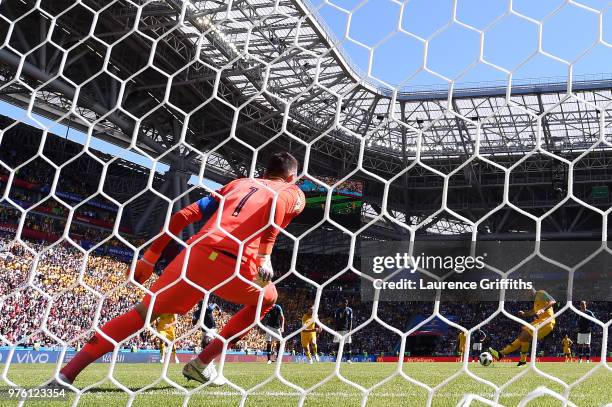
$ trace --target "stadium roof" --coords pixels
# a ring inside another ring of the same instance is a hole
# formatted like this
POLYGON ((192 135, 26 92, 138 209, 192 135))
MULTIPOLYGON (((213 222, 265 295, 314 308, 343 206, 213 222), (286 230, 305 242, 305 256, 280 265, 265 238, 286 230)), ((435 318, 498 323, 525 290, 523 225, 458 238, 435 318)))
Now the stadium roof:
MULTIPOLYGON (((296 0, 276 2, 251 0, 231 3, 203 1, 156 1, 139 8, 127 1, 116 2, 100 11, 96 31, 98 40, 82 42, 102 56, 110 52, 109 72, 126 81, 126 92, 147 89, 157 104, 161 106, 167 83, 171 83, 170 101, 177 109, 165 108, 183 124, 185 114, 194 112, 193 90, 201 101, 209 99, 217 78, 217 97, 235 108, 241 106, 237 127, 237 136, 250 125, 264 139, 248 143, 256 147, 283 129, 283 113, 288 110, 287 130, 307 143, 329 130, 314 147, 323 153, 319 170, 334 174, 337 155, 342 150, 356 154, 355 135, 365 137, 367 149, 363 166, 376 172, 395 173, 408 160, 415 157, 420 136, 422 159, 472 155, 477 137, 477 122, 482 127, 480 154, 507 154, 524 153, 534 148, 540 123, 543 131, 543 143, 546 147, 581 150, 595 142, 599 133, 598 113, 594 105, 601 106, 612 99, 612 79, 604 77, 572 83, 575 94, 593 106, 567 96, 567 83, 519 83, 506 94, 507 86, 496 84, 459 84, 449 99, 449 89, 432 88, 394 94, 365 83, 341 52, 341 47, 304 3, 296 0), (149 73, 132 76, 147 64, 141 61, 154 53, 153 64, 166 75, 149 73), (151 49, 152 39, 160 42, 155 50, 151 49), (182 12, 185 24, 178 24, 182 12), (129 32, 136 26, 140 32, 129 32)), ((106 105, 117 106, 117 95, 108 95, 102 85, 115 82, 103 74, 81 89, 80 113, 89 120, 99 119, 106 105)), ((88 27, 83 23, 91 13, 79 6, 68 9, 68 2, 59 2, 40 14, 43 20, 59 15, 54 33, 62 31, 81 39, 88 27)), ((57 77, 36 96, 46 99, 47 112, 58 116, 68 108, 75 90, 69 81, 57 77), (55 86, 64 96, 44 94, 55 86)), ((132 136, 124 130, 133 128, 133 120, 118 109, 100 123, 123 131, 107 131, 107 136, 125 144, 132 136)), ((147 129, 139 139, 150 148, 163 151, 172 146, 157 129, 147 129)), ((41 80, 53 78, 51 66, 41 69, 26 58, 22 74, 41 80)), ((16 21, 15 30, 22 30, 35 20, 31 14, 20 20, 19 11, 4 10, 5 16, 16 21)), ((231 168, 232 158, 223 160, 220 155, 210 163, 223 173, 243 171, 249 167, 231 168)), ((66 71, 80 59, 86 64, 93 59, 81 45, 76 47, 83 55, 70 52, 66 71)), ((6 48, 1 53, 2 61, 17 64, 20 58, 6 48)), ((193 127, 193 136, 210 142, 217 133, 196 132, 191 122, 187 132, 193 127)), ((129 95, 118 104, 139 119, 141 112, 130 108, 129 95)), ((25 103, 15 84, 15 94, 6 89, 3 97, 25 103)), ((107 2, 87 1, 87 5, 97 11, 107 2)), ((225 109, 227 127, 231 124, 235 112, 225 109)), ((34 44, 18 44, 14 49, 28 51, 34 44)), ((60 45, 75 47, 74 43, 59 40, 60 45)), ((197 119, 200 112, 196 111, 189 120, 197 119)))
MULTIPOLYGON (((83 5, 67 1, 46 2, 36 9, 34 0, 26 0, 12 7, 0 6, 2 15, 14 24, 8 46, 0 49, 2 98, 25 107, 35 89, 34 110, 85 130, 92 127, 96 136, 129 147, 134 138, 142 149, 180 171, 197 173, 206 162, 205 176, 219 182, 248 174, 255 149, 260 148, 258 166, 270 152, 281 147, 304 153, 303 142, 311 145, 309 173, 343 177, 356 167, 363 147, 362 168, 387 179, 403 170, 416 159, 447 175, 476 153, 508 166, 539 146, 552 153, 576 156, 598 141, 603 126, 611 125, 608 117, 601 122, 601 110, 612 98, 611 77, 575 78, 572 84, 523 81, 509 88, 503 84, 458 84, 452 89, 431 88, 390 92, 366 82, 342 53, 340 45, 301 0, 256 0, 224 2, 176 0, 160 1, 82 1, 83 5)), ((366 197, 382 196, 381 188, 366 190, 366 197)), ((402 204, 389 200, 390 208, 402 209, 402 204)))

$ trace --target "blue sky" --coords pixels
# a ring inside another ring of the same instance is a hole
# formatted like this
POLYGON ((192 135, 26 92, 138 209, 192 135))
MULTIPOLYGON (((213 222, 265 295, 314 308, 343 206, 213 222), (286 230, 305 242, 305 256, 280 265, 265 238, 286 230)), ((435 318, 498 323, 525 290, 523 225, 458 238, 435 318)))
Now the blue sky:
MULTIPOLYGON (((559 0, 514 0, 512 10, 535 21, 510 13, 508 0, 456 0, 456 19, 475 28, 470 29, 452 21, 454 1, 450 0, 408 0, 403 7, 393 0, 328 0, 309 0, 355 65, 365 72, 371 69, 371 75, 391 85, 401 85, 405 88, 445 84, 444 80, 424 71, 418 72, 424 63, 424 39, 428 44, 427 66, 432 70, 459 83, 469 82, 505 81, 508 77, 506 73, 482 63, 477 63, 480 50, 480 32, 484 33, 483 58, 488 61, 512 72, 515 79, 551 77, 560 80, 568 76, 568 64, 537 52, 540 21, 542 28, 542 50, 573 64, 574 81, 580 79, 585 75, 602 74, 607 77, 611 71, 612 49, 599 42, 599 14, 559 0), (372 50, 355 43, 351 39, 358 41, 372 50), (415 36, 401 32, 399 27, 415 36), (594 44, 598 44, 580 58, 594 44)), ((612 45, 612 8, 603 12, 603 39, 612 45)), ((580 4, 598 11, 602 10, 608 2, 603 0, 580 0, 580 4)))
MULTIPOLYGON (((427 66, 432 70, 460 83, 507 81, 506 73, 481 63, 473 64, 478 58, 480 46, 480 32, 484 32, 483 58, 514 73, 514 79, 541 78, 567 79, 569 65, 537 52, 539 29, 538 22, 542 23, 542 49, 573 64, 575 80, 582 79, 586 75, 611 77, 612 48, 598 42, 599 34, 599 14, 560 0, 513 0, 513 10, 536 21, 531 21, 508 12, 509 0, 456 0, 457 20, 475 28, 469 29, 452 22, 453 0, 408 0, 403 4, 389 0, 307 0, 339 41, 339 45, 361 71, 366 72, 390 85, 398 86, 405 90, 448 85, 443 79, 421 70, 424 62, 424 40, 428 42, 427 66), (348 39, 346 35, 365 45, 361 46, 348 39), (400 32, 399 27, 412 35, 400 32), (580 54, 592 47, 584 56, 580 54)), ((153 165, 148 158, 94 138, 90 144, 92 148, 124 158, 149 168, 153 165)), ((80 143, 87 139, 84 134, 40 117, 34 116, 54 133, 80 143)), ((15 119, 34 124, 20 109, 0 101, 0 112, 15 119)), ((612 7, 602 12, 603 40, 612 44, 612 7)), ((608 0, 581 0, 577 3, 596 10, 603 10, 608 0)), ((168 170, 167 166, 160 164, 156 168, 163 173, 168 170)), ((218 184, 205 180, 207 186, 215 188, 218 184)), ((198 182, 193 176, 192 183, 198 182)))

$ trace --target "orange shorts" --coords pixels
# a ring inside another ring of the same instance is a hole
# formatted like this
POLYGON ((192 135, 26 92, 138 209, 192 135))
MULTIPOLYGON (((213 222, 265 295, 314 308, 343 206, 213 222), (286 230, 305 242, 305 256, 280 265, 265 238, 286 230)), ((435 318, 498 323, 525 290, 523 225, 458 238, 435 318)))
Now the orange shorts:
MULTIPOLYGON (((237 304, 250 305, 257 305, 262 291, 263 291, 263 305, 270 305, 276 303, 277 293, 274 284, 270 283, 263 290, 233 276, 237 259, 204 246, 193 246, 189 254, 186 276, 190 283, 186 279, 181 277, 181 274, 187 251, 183 250, 164 270, 162 274, 150 287, 150 291, 157 294, 154 299, 149 293, 145 295, 143 302, 148 305, 154 300, 153 310, 154 314, 167 313, 185 314, 190 310, 204 297, 205 291, 209 291, 220 284, 225 283, 211 292, 223 299, 237 304)), ((248 280, 253 281, 257 275, 257 268, 254 262, 249 260, 243 260, 241 263, 240 274, 248 280)))

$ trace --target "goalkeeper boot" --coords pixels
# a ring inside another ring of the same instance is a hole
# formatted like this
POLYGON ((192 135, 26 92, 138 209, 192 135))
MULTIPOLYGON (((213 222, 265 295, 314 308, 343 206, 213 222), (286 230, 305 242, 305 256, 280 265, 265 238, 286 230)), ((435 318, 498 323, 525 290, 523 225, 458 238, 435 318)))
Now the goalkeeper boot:
POLYGON ((520 361, 517 363, 517 367, 521 367, 526 365, 528 363, 525 361, 520 361))
POLYGON ((501 353, 494 349, 490 347, 488 349, 489 353, 493 356, 494 360, 499 361, 503 356, 501 353))
POLYGON ((61 382, 55 378, 53 378, 39 387, 40 389, 49 390, 56 390, 60 391, 65 390, 72 391, 68 385, 73 384, 61 373, 57 374, 61 380, 61 382))
POLYGON ((185 365, 182 371, 183 376, 188 380, 194 380, 203 384, 208 383, 212 386, 222 386, 228 382, 222 375, 218 373, 214 364, 212 361, 203 369, 201 368, 202 362, 196 358, 185 365))

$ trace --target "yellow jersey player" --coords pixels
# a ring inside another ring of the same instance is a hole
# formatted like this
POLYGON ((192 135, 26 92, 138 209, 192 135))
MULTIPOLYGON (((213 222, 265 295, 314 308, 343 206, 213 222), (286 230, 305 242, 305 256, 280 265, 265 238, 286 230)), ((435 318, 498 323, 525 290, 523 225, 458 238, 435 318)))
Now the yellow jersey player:
POLYGON ((461 362, 463 362, 463 357, 465 346, 466 339, 466 335, 464 331, 460 331, 457 337, 457 352, 461 362))
POLYGON ((572 341, 567 334, 561 341, 562 345, 563 353, 565 357, 565 362, 567 363, 572 361, 572 357, 571 346, 573 345, 573 341, 572 341))
POLYGON ((302 323, 303 329, 301 332, 301 343, 308 361, 311 365, 313 361, 311 354, 314 354, 315 359, 318 363, 319 359, 317 351, 316 333, 321 331, 317 326, 312 315, 313 308, 312 307, 302 316, 302 323))
MULTIPOLYGON (((528 311, 519 311, 518 315, 522 317, 528 317, 532 316, 536 318, 531 323, 537 330, 537 339, 541 340, 551 333, 555 325, 554 311, 553 307, 556 302, 554 298, 544 290, 537 290, 532 289, 530 292, 534 299, 533 308, 528 311)), ((522 366, 526 364, 526 358, 530 348, 532 337, 532 328, 523 325, 520 334, 515 340, 500 351, 490 348, 489 351, 495 360, 499 360, 503 357, 515 351, 520 348, 520 360, 517 366, 522 366)))
MULTIPOLYGON (((169 341, 173 342, 176 338, 175 327, 178 321, 176 314, 168 314, 161 314, 158 319, 156 325, 156 329, 161 337, 169 341)), ((163 363, 165 359, 166 355, 166 341, 161 339, 160 340, 160 362, 163 363)), ((179 361, 176 352, 176 345, 172 342, 172 359, 175 363, 179 363, 179 361)))

